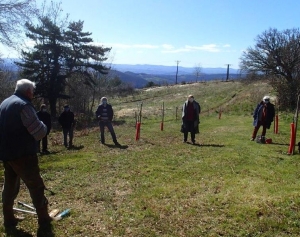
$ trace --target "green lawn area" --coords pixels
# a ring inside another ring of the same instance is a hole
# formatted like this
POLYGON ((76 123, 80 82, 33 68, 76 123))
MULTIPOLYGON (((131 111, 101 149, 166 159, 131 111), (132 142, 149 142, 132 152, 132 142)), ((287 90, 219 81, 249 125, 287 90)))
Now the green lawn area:
MULTIPOLYGON (((290 136, 290 126, 292 114, 279 112, 279 134, 274 134, 273 127, 267 131, 267 137, 273 140, 273 144, 260 144, 250 140, 252 129, 252 110, 263 94, 273 92, 267 85, 261 89, 261 84, 225 83, 211 83, 166 88, 159 92, 151 91, 144 91, 134 98, 115 98, 111 100, 117 115, 115 129, 121 148, 114 146, 109 133, 106 134, 108 145, 102 145, 99 141, 99 128, 90 126, 75 133, 74 149, 67 150, 62 144, 60 131, 53 131, 50 135, 50 155, 39 155, 42 176, 48 189, 55 193, 46 192, 50 205, 50 209, 58 208, 62 210, 70 208, 71 212, 69 216, 58 222, 53 223, 53 236, 131 236, 138 237, 161 236, 165 237, 186 236, 300 236, 300 189, 299 154, 297 148, 294 155, 287 155, 290 136), (176 121, 176 107, 180 107, 188 94, 193 94, 202 107, 200 134, 196 135, 196 145, 182 143, 183 136, 180 132, 180 114, 176 121), (140 139, 135 141, 135 122, 134 113, 143 101, 143 114, 140 139), (160 110, 162 102, 166 104, 164 131, 160 130, 160 110), (217 112, 220 108, 223 112, 220 120, 217 112)), ((26 215, 26 219, 18 226, 20 236, 37 236, 37 221, 34 216, 26 215)), ((30 203, 30 197, 23 183, 17 200, 30 203)), ((0 229, 4 236, 17 236, 5 234, 2 225, 0 229)), ((1 167, 0 176, 3 182, 3 171, 1 167)))

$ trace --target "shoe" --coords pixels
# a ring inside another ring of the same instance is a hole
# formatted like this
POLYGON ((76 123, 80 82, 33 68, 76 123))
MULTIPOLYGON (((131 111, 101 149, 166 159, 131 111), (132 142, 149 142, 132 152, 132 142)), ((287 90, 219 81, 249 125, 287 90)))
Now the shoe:
POLYGON ((40 227, 45 227, 49 226, 54 219, 55 218, 53 218, 49 216, 49 218, 40 219, 39 218, 38 223, 40 227))
POLYGON ((251 137, 250 141, 254 141, 256 139, 252 138, 251 137))
POLYGON ((16 216, 17 217, 12 218, 14 219, 4 220, 4 226, 7 227, 16 227, 18 223, 24 220, 25 219, 24 217, 20 217, 16 216))
POLYGON ((117 142, 115 142, 113 143, 117 146, 121 146, 122 145, 117 142))
POLYGON ((183 143, 187 143, 187 140, 184 140, 183 143))
POLYGON ((192 144, 195 145, 196 144, 195 141, 192 141, 192 144))

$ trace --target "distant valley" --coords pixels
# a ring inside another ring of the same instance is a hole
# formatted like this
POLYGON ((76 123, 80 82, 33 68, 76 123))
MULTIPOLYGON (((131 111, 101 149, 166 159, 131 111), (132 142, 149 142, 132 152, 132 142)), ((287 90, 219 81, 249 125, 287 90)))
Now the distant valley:
MULTIPOLYGON (((106 65, 111 67, 109 74, 110 77, 116 77, 120 78, 123 82, 131 85, 136 88, 142 88, 146 86, 150 81, 157 85, 168 85, 176 83, 176 76, 177 66, 149 65, 143 65, 139 64, 135 65, 125 64, 113 64, 111 65, 106 65)), ((178 66, 177 84, 199 81, 222 80, 226 80, 227 76, 227 68, 201 68, 201 72, 200 76, 196 77, 195 73, 196 69, 194 68, 184 67, 178 66)), ((17 67, 13 62, 19 59, 3 59, 2 67, 7 70, 11 70, 16 71, 17 67)), ((233 80, 241 77, 240 70, 231 68, 229 70, 229 79, 233 80)))
MULTIPOLYGON (((123 82, 129 83, 133 86, 137 88, 145 87, 146 83, 152 82, 159 85, 174 84, 176 83, 176 74, 177 66, 146 65, 139 65, 117 64, 111 65, 111 70, 110 75, 119 77, 123 82)), ((195 68, 182 67, 178 67, 177 83, 201 81, 218 80, 226 80, 227 76, 227 68, 201 68, 201 72, 200 76, 196 77, 195 72, 195 68)), ((229 79, 233 80, 241 77, 239 70, 229 68, 229 79)))

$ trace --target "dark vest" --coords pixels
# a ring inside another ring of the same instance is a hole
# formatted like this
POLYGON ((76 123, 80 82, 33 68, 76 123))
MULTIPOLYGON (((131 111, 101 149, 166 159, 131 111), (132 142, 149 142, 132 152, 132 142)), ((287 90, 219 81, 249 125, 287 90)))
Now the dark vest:
POLYGON ((0 160, 7 161, 17 159, 27 155, 32 155, 36 154, 36 143, 34 137, 30 135, 26 128, 23 124, 21 118, 21 112, 24 105, 28 104, 32 105, 29 101, 20 95, 14 94, 8 98, 3 101, 0 106, 0 160))

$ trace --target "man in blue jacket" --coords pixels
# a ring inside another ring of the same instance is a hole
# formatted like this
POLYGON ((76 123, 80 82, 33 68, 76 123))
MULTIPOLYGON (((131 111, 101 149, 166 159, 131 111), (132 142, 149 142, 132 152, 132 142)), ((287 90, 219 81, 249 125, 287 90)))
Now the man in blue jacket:
POLYGON ((3 218, 5 227, 11 227, 16 226, 19 220, 14 216, 13 209, 14 201, 19 192, 20 186, 20 179, 22 179, 28 189, 38 217, 38 222, 40 225, 49 224, 51 219, 48 213, 48 202, 44 194, 45 186, 39 170, 38 159, 36 152, 36 142, 44 137, 47 132, 47 126, 37 118, 36 112, 31 102, 34 93, 35 83, 25 79, 17 80, 17 82, 14 94, 3 101, 0 106, 0 158, 3 162, 4 170, 4 184, 2 193, 3 213, 3 218))
POLYGON ((116 146, 120 146, 120 145, 117 140, 116 135, 113 128, 112 123, 113 115, 114 115, 112 107, 108 102, 106 97, 102 97, 101 100, 101 102, 97 109, 96 114, 96 118, 99 119, 100 133, 100 139, 102 144, 106 144, 105 143, 104 129, 106 126, 111 134, 113 141, 116 146))
POLYGON ((262 127, 261 140, 260 138, 261 143, 265 143, 265 141, 266 129, 270 129, 270 127, 274 119, 275 114, 275 110, 274 106, 270 101, 270 97, 268 96, 264 96, 262 101, 257 105, 255 111, 254 109, 253 118, 254 118, 253 125, 254 127, 251 139, 251 141, 254 141, 256 137, 258 131, 261 126, 263 126, 262 127))

